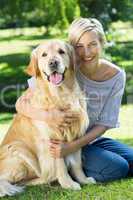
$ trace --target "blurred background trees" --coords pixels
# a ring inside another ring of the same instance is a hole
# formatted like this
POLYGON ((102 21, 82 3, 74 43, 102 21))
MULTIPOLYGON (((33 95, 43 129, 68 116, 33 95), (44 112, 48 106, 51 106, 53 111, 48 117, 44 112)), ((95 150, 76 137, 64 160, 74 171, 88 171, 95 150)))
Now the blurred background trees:
POLYGON ((101 21, 106 32, 108 43, 105 56, 109 60, 113 62, 117 65, 125 69, 127 76, 126 90, 124 94, 123 103, 133 103, 133 0, 24 0, 0 0, 0 108, 0 112, 15 112, 15 107, 14 107, 16 100, 23 90, 27 87, 26 83, 28 77, 24 74, 24 70, 29 60, 29 56, 33 48, 45 39, 58 38, 67 39, 67 35, 69 24, 77 17, 95 17, 101 21), (10 108, 9 104, 13 105, 10 108))
MULTIPOLYGON (((15 108, 15 102, 24 90, 28 87, 27 82, 28 77, 24 72, 24 70, 28 64, 30 59, 30 55, 33 49, 39 44, 44 41, 52 38, 67 39, 68 28, 73 19, 80 16, 85 17, 95 17, 101 21, 106 32, 108 43, 105 53, 105 57, 117 65, 125 69, 127 76, 126 88, 124 93, 123 102, 120 112, 120 119, 121 125, 119 129, 109 130, 107 133, 107 137, 112 137, 116 139, 122 139, 122 141, 133 146, 133 76, 133 0, 0 0, 0 142, 7 131, 12 121, 13 116, 16 111, 15 108)), ((44 198, 57 200, 58 199, 79 199, 83 197, 85 199, 90 196, 95 199, 109 199, 107 197, 108 193, 111 199, 133 199, 132 190, 132 180, 127 180, 126 184, 121 182, 116 188, 117 182, 114 186, 110 185, 104 187, 109 191, 105 193, 102 186, 95 187, 87 190, 83 188, 82 193, 75 193, 63 191, 56 187, 52 187, 52 193, 51 190, 51 186, 31 188, 20 197, 18 196, 9 199, 15 200, 34 199, 44 200, 44 198), (123 192, 124 187, 127 186, 127 191, 123 192)))
POLYGON ((72 21, 75 16, 79 16, 80 14, 80 10, 79 5, 77 0, 29 0, 31 1, 16 0, 10 1, 12 0, 1 0, 0 3, 0 8, 1 6, 0 13, 0 28, 18 27, 33 26, 42 26, 42 25, 46 26, 59 25, 59 27, 65 27, 72 21))
POLYGON ((28 1, 20 0, 0 0, 0 28, 4 28, 32 26, 43 26, 41 25, 48 26, 58 25, 60 27, 66 27, 74 18, 78 16, 89 17, 89 16, 98 18, 107 28, 111 22, 121 19, 122 21, 133 20, 133 0, 26 0, 28 1))

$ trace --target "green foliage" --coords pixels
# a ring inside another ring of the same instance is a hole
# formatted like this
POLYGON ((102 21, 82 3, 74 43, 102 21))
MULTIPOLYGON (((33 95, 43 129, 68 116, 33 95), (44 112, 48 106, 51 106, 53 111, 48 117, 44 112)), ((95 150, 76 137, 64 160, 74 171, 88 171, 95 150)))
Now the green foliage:
MULTIPOLYGON (((45 39, 51 38, 51 36, 56 38, 59 30, 51 27, 50 30, 50 35, 44 35, 45 31, 44 27, 39 28, 28 28, 1 30, 0 34, 0 90, 7 85, 27 84, 26 83, 27 78, 23 71, 27 64, 28 64, 31 50, 39 43, 45 39)), ((53 185, 44 185, 29 187, 27 187, 24 193, 11 197, 0 198, 3 200, 46 200, 44 199, 53 200, 66 200, 70 199, 77 200, 84 200, 88 199, 93 200, 126 200, 132 200, 133 179, 128 178, 123 180, 112 182, 114 183, 91 185, 87 186, 83 186, 81 191, 77 192, 63 189, 57 184, 53 185)), ((121 66, 126 69, 128 78, 128 82, 126 83, 132 82, 130 85, 133 89, 133 66, 133 37, 132 39, 133 32, 132 28, 127 23, 124 35, 125 36, 117 34, 111 34, 117 31, 118 24, 116 24, 116 29, 108 35, 109 42, 114 40, 114 45, 109 47, 107 50, 107 56, 114 61, 117 65, 121 66), (127 40, 123 44, 123 37, 127 40)), ((132 115, 133 105, 123 105, 120 114, 120 118, 121 126, 119 130, 117 129, 109 130, 106 136, 108 136, 119 139, 123 142, 133 146, 132 134, 133 120, 132 115)), ((15 108, 9 109, 0 104, 0 137, 2 138, 7 131, 13 115, 9 113, 16 111, 13 109, 15 108)), ((14 91, 7 92, 5 97, 7 103, 11 102, 14 104, 16 100, 17 95, 14 91)), ((62 36, 60 34, 60 39, 62 36)), ((20 93, 23 89, 22 87, 20 93)))
POLYGON ((37 0, 39 1, 32 0, 28 1, 18 0, 9 1, 11 0, 1 0, 0 4, 3 9, 0 9, 0 26, 1 28, 10 27, 14 27, 35 26, 39 26, 44 25, 48 27, 49 26, 58 25, 58 27, 63 28, 68 26, 69 22, 71 22, 74 18, 76 16, 80 15, 80 10, 78 5, 77 0, 72 0, 66 1, 68 0, 37 0), (3 15, 5 16, 3 20, 3 15))
POLYGON ((133 5, 132 0, 101 0, 63 0, 32 0, 28 1, 18 0, 0 0, 0 28, 14 27, 35 26, 42 26, 40 25, 51 26, 57 25, 61 28, 67 27, 69 23, 71 23, 74 18, 79 16, 88 17, 95 17, 99 19, 103 23, 105 28, 108 28, 112 21, 116 21, 120 19, 124 21, 130 20, 131 22, 133 19, 133 5))
POLYGON ((132 20, 133 18, 133 14, 132 9, 133 11, 133 5, 132 0, 95 0, 87 0, 89 1, 83 0, 79 0, 79 3, 81 11, 81 15, 84 17, 95 17, 101 21, 104 25, 104 29, 105 27, 106 29, 109 27, 110 23, 116 21, 120 19, 124 21, 132 20))
MULTIPOLYGON (((1 90, 8 85, 19 85, 24 84, 26 87, 26 80, 27 78, 23 71, 28 63, 31 50, 39 43, 45 39, 56 38, 67 38, 66 30, 62 31, 55 26, 48 28, 49 32, 43 27, 33 28, 26 28, 8 29, 0 31, 0 60, 0 90, 1 90)), ((107 37, 108 41, 113 44, 106 49, 106 57, 117 65, 125 69, 127 76, 126 90, 124 94, 123 103, 127 103, 131 95, 133 96, 133 41, 132 37, 133 33, 132 24, 130 23, 120 23, 114 24, 109 32, 108 31, 107 37)), ((23 90, 20 86, 20 93, 15 92, 14 93, 15 89, 9 91, 5 93, 5 99, 7 103, 15 104, 15 102, 18 97, 23 90)), ((0 103, 1 111, 10 111, 14 112, 14 107, 10 108, 4 106, 0 103)))
POLYGON ((107 55, 110 60, 115 63, 122 68, 124 68, 126 72, 126 87, 123 100, 123 103, 129 103, 129 98, 132 98, 132 104, 133 102, 133 36, 132 38, 133 32, 132 23, 126 22, 128 23, 123 23, 119 21, 120 22, 114 23, 111 25, 107 35, 107 39, 111 44, 106 50, 107 55))

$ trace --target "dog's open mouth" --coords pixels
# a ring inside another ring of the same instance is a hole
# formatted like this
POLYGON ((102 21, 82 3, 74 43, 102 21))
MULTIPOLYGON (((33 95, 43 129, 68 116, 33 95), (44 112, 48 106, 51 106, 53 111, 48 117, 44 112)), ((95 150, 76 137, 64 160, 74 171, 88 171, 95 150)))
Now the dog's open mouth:
POLYGON ((51 73, 53 74, 48 75, 44 72, 47 77, 47 80, 53 84, 55 85, 59 85, 64 79, 64 75, 65 71, 64 73, 60 73, 55 71, 56 72, 51 73))

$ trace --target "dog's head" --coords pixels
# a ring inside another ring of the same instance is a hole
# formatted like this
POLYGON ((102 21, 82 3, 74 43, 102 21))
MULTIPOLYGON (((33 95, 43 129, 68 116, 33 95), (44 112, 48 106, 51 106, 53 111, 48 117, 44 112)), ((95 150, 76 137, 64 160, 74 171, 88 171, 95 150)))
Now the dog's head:
POLYGON ((43 79, 44 79, 56 86, 60 86, 63 82, 66 78, 67 79, 70 74, 72 75, 75 73, 73 73, 75 68, 74 66, 75 64, 74 51, 72 47, 68 43, 58 40, 49 40, 51 41, 47 41, 42 44, 40 44, 37 48, 33 50, 30 63, 27 68, 26 71, 29 75, 38 77, 39 76, 43 79))

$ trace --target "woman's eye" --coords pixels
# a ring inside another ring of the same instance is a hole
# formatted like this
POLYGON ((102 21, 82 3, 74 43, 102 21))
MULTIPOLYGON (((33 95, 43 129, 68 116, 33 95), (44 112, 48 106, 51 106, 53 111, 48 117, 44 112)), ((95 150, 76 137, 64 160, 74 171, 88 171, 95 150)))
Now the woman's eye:
POLYGON ((61 49, 58 50, 59 54, 65 54, 65 51, 61 49))
POLYGON ((46 57, 47 55, 48 54, 44 52, 42 55, 42 57, 46 57))
POLYGON ((90 45, 95 46, 97 45, 97 43, 93 43, 90 45))
POLYGON ((76 46, 77 49, 80 48, 84 47, 82 46, 76 46))

